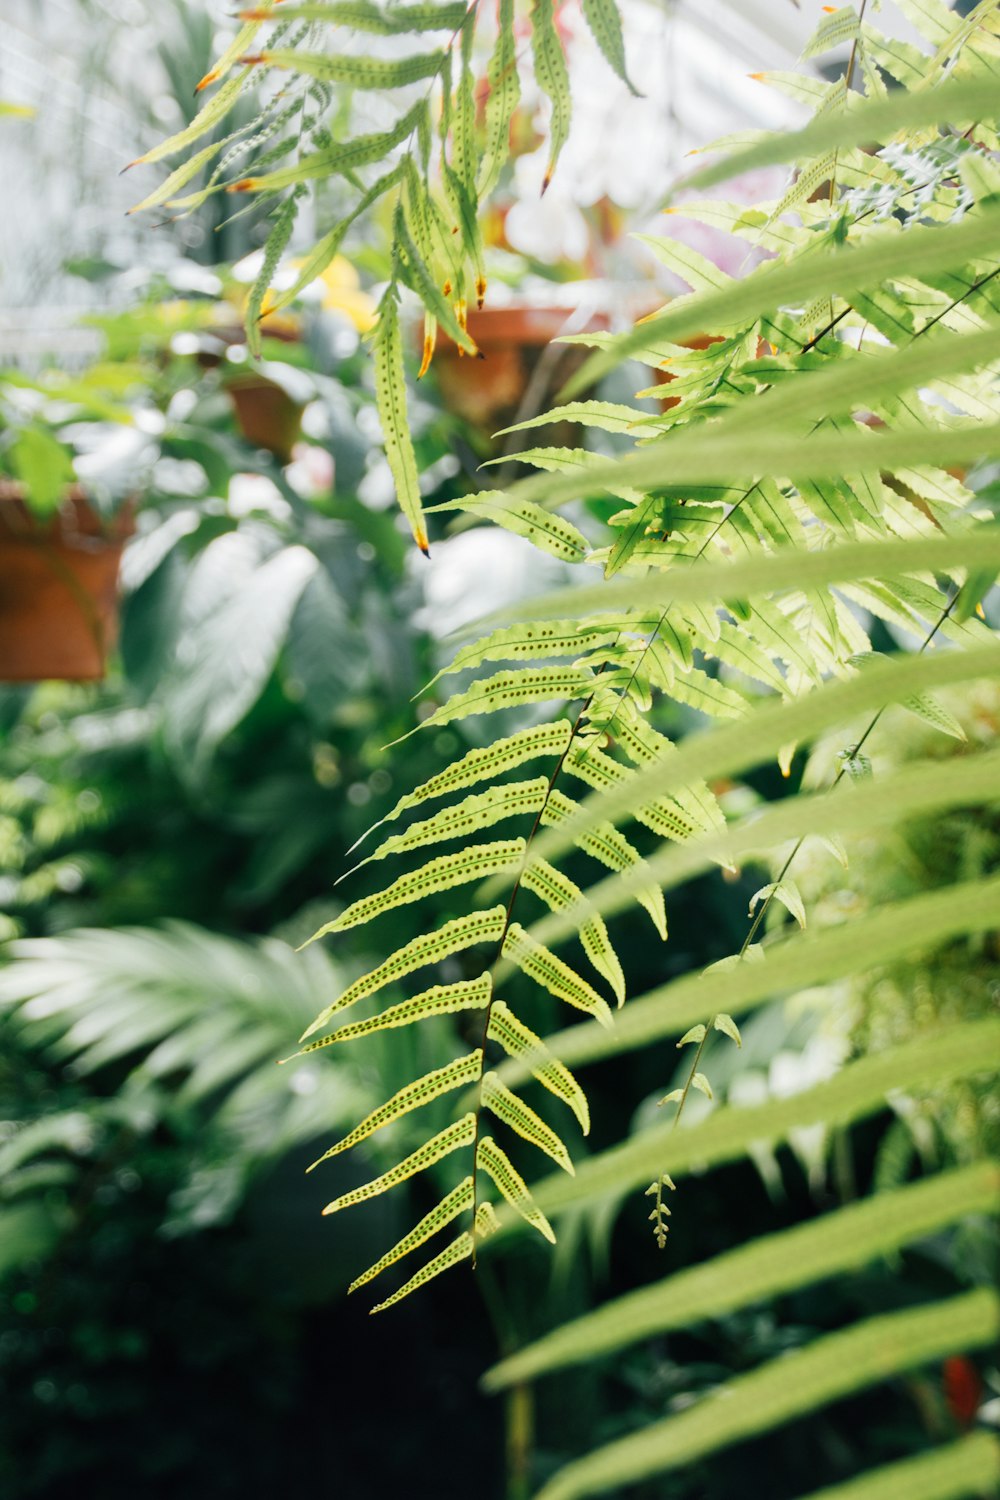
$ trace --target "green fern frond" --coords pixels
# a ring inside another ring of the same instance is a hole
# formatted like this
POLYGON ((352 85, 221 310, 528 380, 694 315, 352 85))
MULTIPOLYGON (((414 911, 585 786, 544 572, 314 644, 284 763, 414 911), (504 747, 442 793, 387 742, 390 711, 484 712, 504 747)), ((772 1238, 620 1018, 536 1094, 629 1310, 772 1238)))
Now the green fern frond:
POLYGON ((371 1308, 371 1313, 375 1314, 386 1310, 426 1284, 438 1275, 463 1261, 472 1257, 475 1245, 474 1234, 466 1231, 410 1278, 407 1282, 388 1298, 371 1308))
POLYGON ((566 1172, 573 1176, 575 1169, 566 1147, 558 1135, 492 1072, 483 1075, 481 1091, 482 1106, 519 1135, 551 1158, 566 1172))
MULTIPOLYGON (((400 877, 385 889, 355 901, 338 917, 325 924, 309 939, 310 943, 331 933, 338 933, 368 922, 385 912, 469 882, 490 877, 521 866, 527 845, 522 838, 481 844, 433 859, 419 868, 400 877)), ((416 845, 405 844, 397 847, 408 848, 416 845)), ((378 851, 371 859, 383 857, 378 851)))
POLYGON ((606 1002, 593 988, 565 963, 532 938, 519 923, 511 922, 508 927, 502 948, 503 956, 556 998, 596 1019, 606 1026, 612 1025, 612 1016, 606 1002))
POLYGON ((351 1023, 338 1029, 325 1038, 322 1045, 326 1045, 353 1040, 384 1030, 406 1025, 431 1017, 485 1008, 489 1004, 492 991, 492 979, 487 973, 475 979, 433 986, 419 994, 390 1007, 367 1020, 351 1023))
POLYGON ((526 1057, 532 1076, 573 1111, 584 1134, 588 1134, 590 1127, 589 1109, 584 1092, 568 1069, 549 1054, 541 1038, 528 1027, 501 1001, 493 1001, 487 1032, 488 1039, 498 1043, 510 1057, 526 1057))
POLYGON ((476 1165, 486 1172, 505 1201, 532 1227, 551 1243, 555 1244, 555 1234, 545 1216, 534 1202, 524 1181, 513 1166, 508 1157, 490 1136, 483 1136, 479 1142, 476 1155, 476 1165))
POLYGON ((509 818, 539 813, 544 805, 548 784, 545 776, 529 780, 505 783, 471 795, 456 804, 445 807, 429 818, 415 822, 401 834, 388 836, 361 865, 381 860, 391 855, 414 850, 431 844, 470 836, 509 818))
POLYGON ((330 1148, 306 1170, 311 1171, 323 1162, 363 1141, 376 1131, 400 1118, 411 1111, 440 1097, 446 1093, 477 1080, 482 1070, 483 1052, 479 1048, 466 1056, 424 1075, 419 1079, 401 1089, 387 1102, 372 1112, 340 1141, 330 1148))
POLYGON ((339 998, 324 1009, 302 1035, 303 1041, 329 1022, 332 1017, 363 999, 373 995, 390 983, 418 969, 441 961, 457 952, 484 943, 499 941, 504 927, 504 907, 498 906, 484 912, 473 912, 445 923, 437 932, 420 934, 395 952, 383 963, 348 986, 339 998))
POLYGON ((348 1290, 352 1292, 367 1284, 384 1271, 421 1245, 460 1215, 473 1207, 473 1177, 467 1176, 463 1181, 441 1200, 419 1223, 376 1262, 352 1282, 348 1290))
POLYGON ((593 966, 609 984, 620 1007, 625 999, 625 980, 621 965, 602 918, 595 912, 588 914, 586 898, 580 888, 567 876, 544 859, 536 859, 522 872, 520 886, 534 893, 554 912, 572 910, 577 916, 577 932, 584 950, 593 966))
POLYGON ((386 1192, 418 1173, 426 1170, 456 1150, 474 1143, 476 1128, 476 1116, 471 1113, 438 1133, 394 1167, 367 1183, 342 1195, 328 1204, 323 1210, 324 1215, 332 1214, 386 1192))

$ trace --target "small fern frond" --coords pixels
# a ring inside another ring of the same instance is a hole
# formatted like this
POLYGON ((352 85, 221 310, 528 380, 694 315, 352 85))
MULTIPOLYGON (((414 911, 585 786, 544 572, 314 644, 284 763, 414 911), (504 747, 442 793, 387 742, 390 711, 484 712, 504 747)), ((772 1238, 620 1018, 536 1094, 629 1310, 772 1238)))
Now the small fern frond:
POLYGON ((576 667, 552 666, 502 672, 475 682, 467 689, 453 696, 421 722, 420 728, 436 727, 477 714, 488 714, 504 709, 560 700, 568 702, 587 698, 594 685, 593 675, 576 667))
POLYGON ((487 746, 474 748, 411 792, 401 797, 395 806, 369 833, 386 822, 394 821, 406 811, 428 801, 500 776, 532 759, 561 756, 569 745, 572 733, 571 725, 565 719, 536 725, 499 739, 487 746))
MULTIPOLYGON (((539 813, 544 805, 548 783, 544 776, 529 780, 505 783, 471 795, 459 802, 441 809, 430 818, 413 823, 402 833, 389 836, 360 865, 366 865, 392 855, 425 847, 430 844, 469 837, 506 819, 539 813)), ((491 873, 484 868, 483 875, 491 873)))

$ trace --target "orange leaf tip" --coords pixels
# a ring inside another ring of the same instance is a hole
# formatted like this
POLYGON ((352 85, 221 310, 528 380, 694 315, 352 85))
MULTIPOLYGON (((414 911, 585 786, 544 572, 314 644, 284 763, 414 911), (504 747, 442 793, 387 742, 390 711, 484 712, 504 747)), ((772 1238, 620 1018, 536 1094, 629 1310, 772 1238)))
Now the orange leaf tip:
POLYGON ((552 171, 550 168, 544 176, 540 192, 540 196, 544 196, 552 180, 552 171))
POLYGON ((248 177, 231 184, 227 187, 226 191, 231 193, 255 191, 257 188, 257 178, 248 177))
POLYGON ((424 556, 429 558, 430 554, 428 540, 426 533, 421 530, 414 530, 414 538, 419 549, 424 556))
POLYGON ((825 5, 821 7, 822 11, 826 14, 832 14, 836 13, 837 7, 825 5))
POLYGON ((424 339, 422 362, 417 377, 418 380, 422 378, 430 366, 434 350, 435 341, 430 335, 426 335, 424 339))
POLYGON ((975 612, 981 620, 985 621, 986 618, 982 603, 977 603, 975 612))
POLYGON ((762 72, 751 72, 748 76, 751 80, 764 82, 766 79, 766 75, 762 72))
POLYGON ((267 63, 267 54, 263 52, 255 54, 246 54, 237 59, 237 64, 245 66, 251 66, 263 64, 267 63))
POLYGON ((202 91, 216 81, 219 75, 218 68, 214 68, 207 73, 202 78, 196 86, 195 91, 196 94, 202 91))

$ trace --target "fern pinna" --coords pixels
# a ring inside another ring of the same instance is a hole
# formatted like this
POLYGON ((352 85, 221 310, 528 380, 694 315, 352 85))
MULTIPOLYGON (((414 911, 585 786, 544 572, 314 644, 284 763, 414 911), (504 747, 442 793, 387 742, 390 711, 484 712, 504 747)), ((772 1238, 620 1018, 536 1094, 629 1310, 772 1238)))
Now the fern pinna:
MULTIPOLYGON (((513 1132, 572 1173, 567 1143, 518 1092, 532 1077, 587 1128, 586 1098, 566 1064, 628 1046, 629 1012, 616 1024, 626 979, 603 918, 621 905, 613 881, 585 891, 562 866, 574 849, 603 866, 642 904, 659 938, 667 936, 663 891, 670 860, 640 848, 622 828, 631 821, 678 849, 707 849, 718 863, 768 847, 763 834, 730 840, 721 808, 693 758, 667 736, 660 705, 674 703, 734 725, 703 758, 706 777, 750 766, 768 744, 787 774, 797 743, 835 720, 838 699, 879 711, 878 683, 895 681, 871 646, 873 621, 922 652, 942 641, 962 649, 950 661, 992 662, 996 638, 973 611, 997 572, 989 509, 952 467, 1000 449, 995 367, 1000 308, 1000 181, 994 76, 1000 33, 994 6, 960 19, 932 0, 899 0, 929 50, 892 43, 848 7, 824 19, 810 52, 850 39, 851 59, 839 82, 781 74, 761 79, 815 106, 817 118, 795 136, 757 140, 691 180, 708 184, 753 164, 794 160, 795 172, 779 198, 754 208, 709 199, 685 203, 683 213, 736 235, 769 261, 736 281, 678 240, 651 239, 652 248, 693 290, 624 336, 582 335, 597 347, 580 382, 631 356, 671 379, 638 393, 660 407, 573 401, 523 427, 565 417, 615 438, 613 459, 585 448, 528 447, 519 458, 540 472, 505 492, 484 490, 443 507, 503 526, 566 563, 601 563, 606 579, 541 600, 529 619, 498 619, 441 674, 485 672, 439 702, 423 722, 432 729, 507 709, 528 713, 523 727, 467 753, 399 802, 383 823, 411 816, 362 863, 411 855, 448 840, 460 843, 358 900, 322 931, 335 934, 402 904, 486 879, 480 903, 399 949, 345 990, 310 1027, 311 1049, 442 1014, 471 1013, 472 1050, 402 1089, 333 1149, 342 1150, 423 1103, 456 1093, 459 1117, 374 1181, 334 1200, 330 1212, 364 1200, 446 1160, 462 1162, 460 1182, 359 1281, 366 1281, 462 1217, 462 1232, 380 1306, 388 1305, 464 1258, 512 1211, 550 1239, 550 1222, 492 1130, 513 1132), (465 978, 428 987, 361 1022, 325 1030, 346 1009, 434 963, 482 953, 465 978), (515 1011, 516 975, 586 1016, 550 1049, 515 1011), (575 933, 587 966, 572 965, 553 948, 575 933), (475 841, 501 822, 520 819, 521 837, 475 841), (570 704, 570 716, 538 723, 539 704, 570 704), (528 896, 549 910, 539 922, 525 911, 528 896), (835 717, 806 708, 819 695, 835 717)), ((665 1097, 681 1111, 692 1089, 712 1093, 701 1062, 713 1034, 741 1041, 735 1021, 719 1004, 733 968, 764 956, 755 934, 777 902, 802 923, 806 914, 790 873, 796 845, 778 875, 755 896, 746 941, 680 1028, 694 1059, 681 1086, 665 1097)), ((963 731, 923 685, 949 680, 950 662, 910 670, 902 703, 947 735, 963 731)), ((664 1243, 672 1176, 661 1170, 649 1188, 655 1237, 664 1243)), ((844 749, 842 776, 864 775, 865 726, 844 749)), ((636 1002, 636 1035, 668 1033, 672 1020, 648 1020, 655 995, 636 1002)), ((768 990, 732 975, 732 999, 768 990)), ((833 822, 810 813, 837 855, 833 822)))

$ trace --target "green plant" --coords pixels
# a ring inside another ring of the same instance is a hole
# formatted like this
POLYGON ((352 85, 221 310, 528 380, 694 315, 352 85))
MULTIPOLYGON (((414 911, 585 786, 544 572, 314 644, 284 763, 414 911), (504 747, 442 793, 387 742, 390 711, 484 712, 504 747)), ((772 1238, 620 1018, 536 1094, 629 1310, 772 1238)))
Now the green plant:
MULTIPOLYGON (((329 1003, 304 1034, 306 1054, 443 1014, 455 1014, 470 1050, 398 1091, 328 1152, 331 1157, 429 1101, 457 1092, 459 1116, 380 1177, 331 1201, 335 1213, 430 1170, 443 1188, 438 1205, 354 1283, 364 1284, 461 1218, 466 1227, 378 1306, 384 1308, 527 1223, 551 1240, 551 1219, 646 1186, 661 1244, 674 1180, 810 1126, 844 1127, 874 1115, 892 1089, 921 1094, 996 1069, 997 1019, 963 1019, 850 1062, 836 1078, 754 1109, 729 1105, 686 1127, 692 1090, 712 1097, 705 1050, 718 1033, 740 1043, 736 1021, 770 1000, 873 969, 963 934, 994 934, 1000 875, 981 866, 959 883, 887 905, 849 927, 753 941, 777 902, 803 926, 807 915, 791 869, 802 842, 841 834, 997 800, 1000 766, 996 750, 963 753, 960 766, 926 759, 871 783, 865 746, 893 704, 960 740, 965 733, 935 691, 997 673, 996 634, 975 612, 1000 570, 1000 540, 970 467, 1000 451, 996 365, 1000 177, 993 74, 1000 30, 992 4, 961 18, 930 0, 899 0, 930 48, 896 47, 848 6, 823 22, 811 51, 849 39, 852 58, 839 82, 772 80, 818 104, 817 120, 800 132, 738 150, 691 180, 704 185, 759 162, 794 160, 797 173, 780 201, 750 210, 713 201, 683 207, 773 253, 774 260, 737 283, 675 241, 656 246, 694 291, 623 338, 604 338, 577 385, 630 356, 674 374, 673 405, 656 416, 626 405, 571 402, 526 427, 565 416, 637 440, 612 461, 585 450, 530 449, 519 457, 545 472, 511 489, 447 501, 443 509, 494 521, 565 561, 603 563, 605 581, 559 592, 488 623, 489 632, 458 652, 444 676, 495 662, 515 664, 465 685, 426 715, 428 729, 473 718, 483 742, 401 799, 382 824, 458 791, 470 794, 384 838, 362 864, 462 841, 352 904, 317 935, 345 933, 405 904, 486 880, 473 903, 393 952, 329 1003), (614 1001, 623 1001, 625 968, 603 921, 637 898, 666 937, 663 891, 711 865, 766 859, 781 844, 790 851, 754 902, 757 910, 741 949, 708 974, 685 975, 614 1012, 602 992, 552 950, 574 936, 614 1001), (676 1091, 674 1119, 592 1156, 577 1171, 547 1105, 523 1099, 532 1078, 588 1128, 587 1098, 568 1068, 678 1037, 695 1052, 676 1091), (791 776, 798 748, 845 724, 834 791, 797 791, 773 807, 727 823, 714 790, 774 757, 791 776), (487 1130, 486 1114, 566 1169, 531 1188, 487 1130), (356 1022, 345 1013, 399 979, 439 963, 445 980, 356 1022), (673 744, 668 729, 690 710, 732 722, 673 744), (543 1040, 555 998, 590 1018, 543 1040), (468 842, 507 818, 523 819, 525 837, 468 842), (611 866, 614 875, 589 889, 576 850, 611 866), (540 922, 522 922, 524 891, 550 909, 540 922), (549 774, 513 781, 506 774, 544 756, 549 774), (572 717, 540 718, 540 704, 572 702, 572 717), (564 773, 592 790, 581 804, 563 791, 564 773), (594 547, 586 531, 603 518, 612 540, 594 547), (708 330, 717 341, 690 351, 679 340, 708 330), (513 710, 492 740, 484 715, 513 710)), ((553 1500, 598 1493, 672 1468, 942 1355, 989 1344, 1000 1326, 997 1297, 984 1287, 866 1321, 731 1383, 721 1394, 574 1463, 542 1491, 553 1500)), ((755 1247, 759 1283, 722 1264, 674 1297, 668 1282, 657 1317, 693 1321, 853 1264, 927 1228, 902 1216, 931 1202, 940 1225, 983 1211, 996 1191, 996 1167, 979 1165, 825 1225, 845 1258, 812 1263, 795 1241, 755 1247)), ((867 1475, 848 1493, 876 1496, 905 1483, 939 1496, 976 1492, 996 1470, 996 1445, 975 1437, 959 1449, 867 1475)), ((499 1384, 550 1365, 540 1353, 500 1368, 499 1384)), ((633 1336, 611 1310, 602 1320, 606 1348, 633 1336)), ((577 1359, 598 1347, 593 1323, 568 1340, 577 1359)))
MULTIPOLYGON (((485 97, 482 126, 477 125, 477 70, 474 52, 481 8, 463 2, 382 7, 372 3, 292 4, 276 14, 270 1, 241 13, 244 25, 198 87, 221 85, 190 124, 130 165, 151 164, 183 153, 183 160, 133 211, 163 206, 188 214, 219 192, 246 194, 271 205, 272 226, 247 309, 248 344, 259 354, 259 324, 278 262, 289 245, 303 201, 329 183, 337 206, 334 223, 306 257, 292 286, 270 297, 268 311, 284 308, 332 262, 352 225, 379 204, 390 218, 388 277, 373 338, 379 410, 397 494, 419 547, 428 550, 416 459, 408 427, 399 303, 404 287, 417 296, 425 311, 423 373, 430 362, 439 324, 470 358, 479 352, 466 330, 466 308, 473 300, 481 307, 487 287, 478 207, 494 190, 509 154, 511 124, 521 95, 514 0, 501 0, 483 90, 485 97), (220 139, 214 133, 263 72, 278 76, 258 115, 220 139), (393 119, 352 102, 392 90, 410 105, 393 119), (380 55, 360 55, 343 48, 345 32, 368 34, 387 50, 380 55), (401 44, 424 46, 428 35, 448 41, 429 50, 400 51, 401 44), (182 190, 206 168, 211 172, 204 186, 186 194, 182 190), (257 42, 262 25, 275 25, 264 49, 257 42)), ((550 156, 543 193, 567 138, 571 110, 568 74, 552 0, 534 0, 531 9, 531 48, 536 83, 550 102, 550 156)), ((584 0, 583 13, 610 66, 628 83, 620 19, 613 0, 584 0)))

